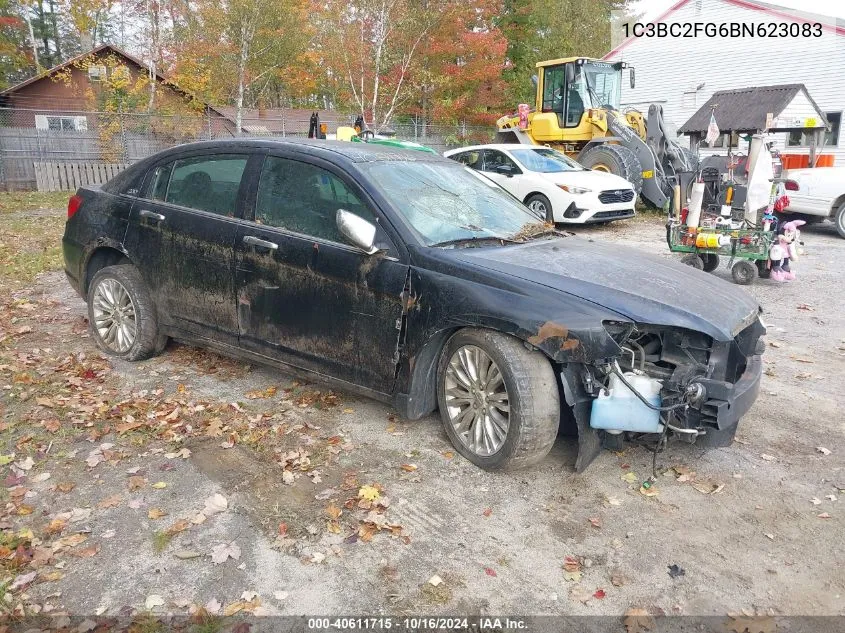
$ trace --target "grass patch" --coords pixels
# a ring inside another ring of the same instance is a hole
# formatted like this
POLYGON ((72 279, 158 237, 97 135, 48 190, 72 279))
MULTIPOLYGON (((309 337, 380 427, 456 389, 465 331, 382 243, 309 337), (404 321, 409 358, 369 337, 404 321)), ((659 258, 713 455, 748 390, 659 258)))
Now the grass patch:
POLYGON ((73 192, 66 191, 56 192, 22 192, 0 192, 0 214, 4 214, 43 209, 57 209, 66 210, 69 198, 73 195, 73 192))
POLYGON ((169 544, 173 538, 174 534, 166 531, 157 531, 152 534, 153 547, 156 553, 161 553, 169 544))
POLYGON ((64 214, 57 213, 48 215, 28 216, 21 214, 0 214, 0 277, 11 281, 30 282, 38 273, 62 269, 62 256, 61 239, 64 229, 64 214))

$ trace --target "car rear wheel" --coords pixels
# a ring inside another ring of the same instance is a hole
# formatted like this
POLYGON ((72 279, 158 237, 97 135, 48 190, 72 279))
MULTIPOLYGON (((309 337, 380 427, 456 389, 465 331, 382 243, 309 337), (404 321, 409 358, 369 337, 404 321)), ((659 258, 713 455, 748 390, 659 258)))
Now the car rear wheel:
POLYGON ((547 197, 542 194, 536 193, 531 195, 526 199, 525 203, 528 208, 547 222, 554 223, 553 209, 551 203, 547 197))
POLYGON ((560 414, 559 392, 551 364, 541 352, 528 350, 518 339, 493 331, 476 329, 464 329, 455 334, 445 346, 438 368, 438 399, 441 414, 448 437, 459 453, 476 465, 488 470, 516 469, 537 463, 547 455, 557 436, 560 414))
POLYGON ((88 314, 90 335, 101 350, 110 355, 129 361, 144 360, 162 352, 168 339, 159 333, 155 306, 140 274, 134 266, 126 264, 103 267, 95 274, 88 291, 88 314))
POLYGON ((835 221, 836 229, 838 233, 841 237, 845 238, 845 202, 839 208, 835 216, 835 221))

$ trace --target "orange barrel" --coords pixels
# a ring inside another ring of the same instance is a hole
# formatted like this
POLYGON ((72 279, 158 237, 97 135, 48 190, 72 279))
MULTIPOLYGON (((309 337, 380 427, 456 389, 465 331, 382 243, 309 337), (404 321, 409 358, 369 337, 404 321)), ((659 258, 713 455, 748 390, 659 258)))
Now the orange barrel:
POLYGON ((826 155, 820 155, 817 160, 816 167, 834 167, 834 161, 835 157, 831 153, 826 155))

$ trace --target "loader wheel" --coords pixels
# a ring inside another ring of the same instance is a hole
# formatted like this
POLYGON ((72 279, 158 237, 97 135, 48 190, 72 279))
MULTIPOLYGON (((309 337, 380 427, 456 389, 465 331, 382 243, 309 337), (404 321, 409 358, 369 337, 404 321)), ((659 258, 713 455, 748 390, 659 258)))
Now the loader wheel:
POLYGON ((604 144, 592 147, 578 156, 577 160, 586 167, 598 171, 602 171, 614 174, 626 178, 633 186, 638 195, 642 188, 642 165, 634 151, 624 146, 612 144, 604 144))

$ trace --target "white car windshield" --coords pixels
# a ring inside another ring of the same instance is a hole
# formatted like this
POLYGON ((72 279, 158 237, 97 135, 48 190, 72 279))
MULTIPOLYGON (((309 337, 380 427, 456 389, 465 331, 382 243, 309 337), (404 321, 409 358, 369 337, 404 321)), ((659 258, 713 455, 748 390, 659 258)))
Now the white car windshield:
POLYGON ((568 157, 564 154, 556 150, 549 148, 523 148, 510 150, 510 153, 527 169, 531 171, 543 173, 554 173, 586 170, 583 166, 568 157))
POLYGON ((534 215, 516 199, 485 177, 456 163, 412 162, 386 161, 362 165, 381 192, 403 216, 427 246, 462 240, 511 239, 527 226, 537 224, 541 219, 534 215))

